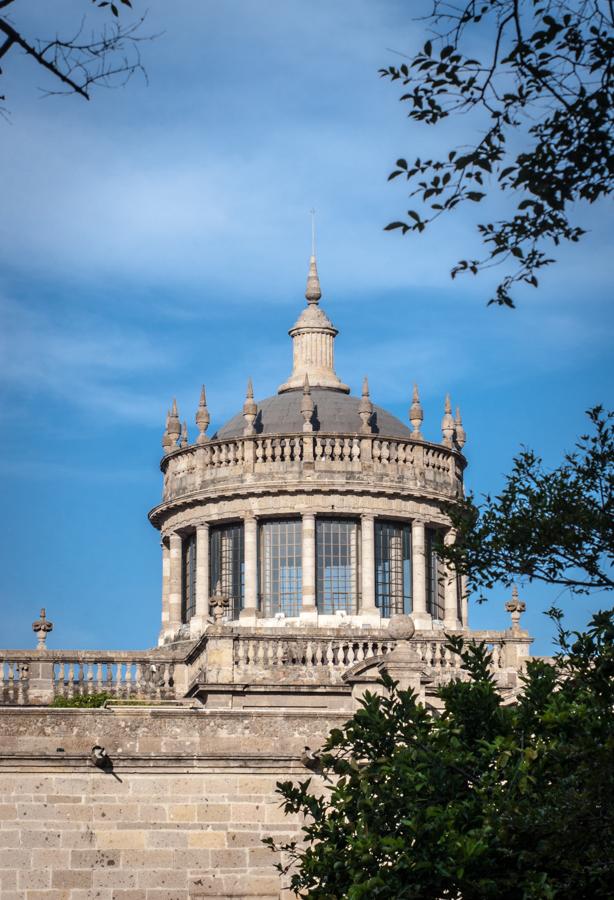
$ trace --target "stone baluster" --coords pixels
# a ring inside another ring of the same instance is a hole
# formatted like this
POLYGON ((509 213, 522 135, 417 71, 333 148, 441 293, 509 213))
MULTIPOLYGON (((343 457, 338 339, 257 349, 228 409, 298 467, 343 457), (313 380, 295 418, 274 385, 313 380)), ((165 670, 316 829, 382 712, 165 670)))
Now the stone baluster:
POLYGON ((316 526, 314 514, 306 513, 302 515, 302 598, 301 619, 313 622, 317 621, 316 592, 316 526))
POLYGON ((425 545, 425 526, 423 521, 415 519, 412 523, 412 582, 413 610, 412 615, 417 629, 431 628, 431 617, 426 608, 426 568, 425 545))

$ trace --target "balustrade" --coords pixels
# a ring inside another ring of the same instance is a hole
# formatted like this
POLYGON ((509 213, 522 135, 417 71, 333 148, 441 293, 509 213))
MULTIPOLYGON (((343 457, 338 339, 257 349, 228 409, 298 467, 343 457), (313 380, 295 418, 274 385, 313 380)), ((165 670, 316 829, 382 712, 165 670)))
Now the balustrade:
POLYGON ((165 474, 164 499, 169 500, 203 487, 209 480, 249 472, 263 475, 270 470, 300 473, 306 464, 321 472, 332 471, 372 472, 383 476, 408 480, 447 494, 456 494, 460 488, 462 477, 462 465, 449 449, 416 441, 380 438, 376 435, 327 435, 320 432, 296 435, 251 436, 227 441, 212 441, 202 446, 193 446, 169 455, 162 461, 165 474))
POLYGON ((121 652, 117 653, 86 651, 73 654, 60 651, 11 651, 0 654, 0 705, 24 705, 50 702, 57 697, 72 697, 105 692, 114 698, 151 699, 175 699, 175 659, 157 654, 121 652))

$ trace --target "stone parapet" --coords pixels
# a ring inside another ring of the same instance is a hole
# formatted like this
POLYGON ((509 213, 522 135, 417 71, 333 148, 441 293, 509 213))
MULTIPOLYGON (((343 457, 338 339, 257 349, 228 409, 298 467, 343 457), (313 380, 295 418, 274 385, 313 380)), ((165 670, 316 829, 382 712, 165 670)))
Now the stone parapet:
POLYGON ((162 459, 161 468, 164 475, 163 503, 150 512, 151 523, 158 525, 166 505, 202 493, 227 494, 233 487, 243 495, 260 489, 270 481, 278 492, 287 484, 310 490, 318 481, 341 486, 344 481, 382 487, 402 488, 418 493, 425 492, 437 497, 455 498, 462 495, 462 476, 466 464, 464 457, 456 450, 422 441, 392 439, 376 435, 306 433, 293 435, 251 436, 230 440, 214 441, 173 451, 162 459))

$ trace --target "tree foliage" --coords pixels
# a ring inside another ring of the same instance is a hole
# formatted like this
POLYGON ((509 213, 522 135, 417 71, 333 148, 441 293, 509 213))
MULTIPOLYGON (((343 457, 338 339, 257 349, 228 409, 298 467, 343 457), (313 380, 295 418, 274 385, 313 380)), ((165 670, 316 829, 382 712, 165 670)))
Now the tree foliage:
POLYGON ((460 637, 449 644, 460 655, 467 676, 438 689, 445 711, 437 718, 428 712, 411 692, 401 691, 388 679, 384 696, 366 695, 361 707, 343 728, 332 731, 319 758, 325 781, 324 794, 314 789, 311 778, 297 785, 288 781, 277 785, 287 814, 304 814, 303 841, 277 846, 270 837, 266 843, 287 855, 277 868, 290 877, 291 888, 307 900, 372 900, 378 898, 505 900, 557 898, 572 900, 610 897, 614 874, 613 843, 614 835, 614 610, 596 615, 584 634, 568 634, 559 623, 560 652, 554 666, 539 660, 530 661, 516 705, 505 704, 491 673, 489 652, 481 645, 464 647, 460 637))
POLYGON ((508 585, 517 577, 559 585, 577 593, 614 588, 614 412, 606 412, 599 405, 587 412, 592 428, 591 433, 581 436, 574 451, 565 455, 563 463, 552 470, 545 469, 541 457, 525 448, 514 460, 512 469, 500 494, 494 497, 486 496, 478 505, 471 496, 460 503, 447 505, 447 511, 457 532, 457 544, 438 547, 439 554, 469 578, 469 587, 480 590, 493 587, 496 581, 508 585))
POLYGON ((476 273, 502 261, 508 269, 490 302, 513 307, 511 290, 519 281, 537 287, 537 271, 552 262, 549 245, 565 240, 577 242, 584 230, 574 223, 576 201, 593 202, 611 192, 614 179, 613 110, 614 8, 610 0, 469 0, 456 5, 440 0, 434 0, 432 12, 425 20, 435 34, 407 63, 380 69, 380 75, 402 83, 406 89, 400 99, 409 106, 408 117, 435 126, 452 117, 459 118, 466 133, 474 125, 475 142, 451 148, 439 159, 399 159, 389 178, 405 177, 411 186, 410 196, 419 198, 422 208, 408 210, 407 219, 390 223, 386 230, 423 231, 429 223, 465 202, 482 202, 493 184, 514 200, 515 208, 506 218, 477 226, 486 250, 482 259, 462 260, 452 269, 452 277, 461 272, 476 273))
MULTIPOLYGON (((57 87, 47 90, 45 94, 76 94, 89 101, 93 86, 111 87, 126 83, 137 71, 144 73, 139 54, 139 43, 144 39, 140 33, 143 17, 126 25, 120 22, 121 6, 132 8, 132 0, 83 0, 84 8, 93 6, 111 14, 112 20, 101 28, 98 32, 86 33, 84 18, 70 35, 43 38, 26 34, 12 15, 20 10, 19 0, 0 0, 0 65, 9 52, 20 50, 41 69, 50 74, 57 87)), ((0 97, 1 104, 6 98, 3 93, 0 97)))

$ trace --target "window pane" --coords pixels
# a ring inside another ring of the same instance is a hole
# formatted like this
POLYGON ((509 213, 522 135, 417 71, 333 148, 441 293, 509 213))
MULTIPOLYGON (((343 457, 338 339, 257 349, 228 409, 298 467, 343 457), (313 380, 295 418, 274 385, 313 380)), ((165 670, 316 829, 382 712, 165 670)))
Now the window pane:
POLYGON ((427 528, 425 532, 426 546, 426 576, 427 610, 435 620, 443 620, 445 607, 445 581, 443 565, 436 552, 435 547, 438 537, 437 530, 427 528))
POLYGON ((358 591, 358 528, 356 522, 349 520, 316 519, 316 584, 318 609, 321 613, 330 614, 343 609, 349 614, 353 614, 357 611, 358 591))
POLYGON ((260 598, 261 608, 267 617, 272 617, 278 612, 283 612, 288 616, 298 616, 301 608, 302 590, 302 529, 300 520, 277 520, 263 523, 260 527, 260 598))
POLYGON ((187 623, 195 613, 196 597, 196 535, 194 533, 184 538, 183 543, 182 598, 182 621, 187 623))
POLYGON ((232 617, 237 618, 243 606, 244 592, 244 538, 243 525, 239 523, 212 528, 210 532, 210 583, 212 593, 220 594, 229 598, 232 617))
POLYGON ((384 617, 400 613, 408 613, 412 612, 411 571, 411 528, 409 524, 390 522, 375 522, 375 558, 376 604, 381 610, 384 617))

